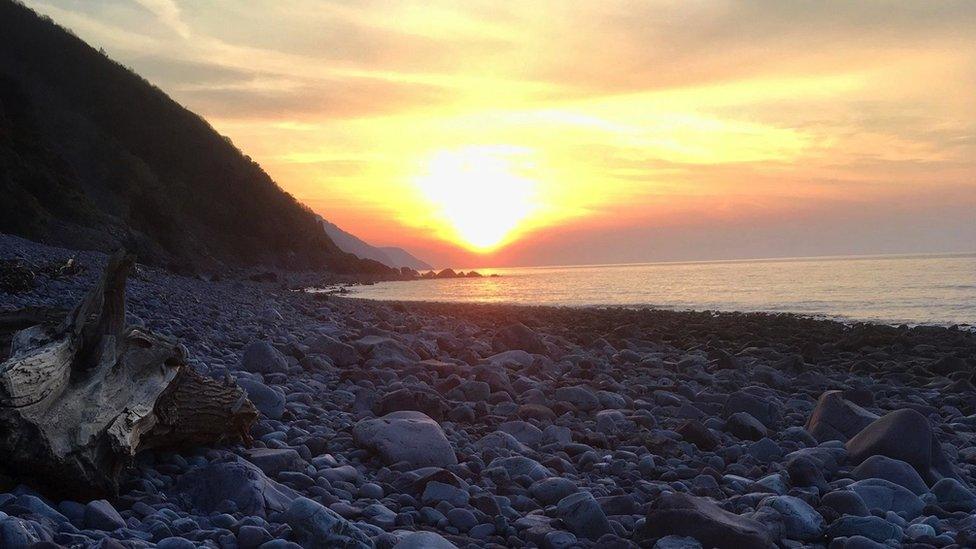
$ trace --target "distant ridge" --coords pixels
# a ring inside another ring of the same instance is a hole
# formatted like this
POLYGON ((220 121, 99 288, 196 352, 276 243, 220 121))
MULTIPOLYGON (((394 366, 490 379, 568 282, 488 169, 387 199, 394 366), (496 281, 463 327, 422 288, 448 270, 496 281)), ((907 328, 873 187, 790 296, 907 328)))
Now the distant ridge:
POLYGON ((376 247, 369 244, 352 234, 323 218, 319 217, 325 232, 341 250, 355 255, 361 258, 374 260, 393 268, 407 267, 416 270, 431 270, 431 266, 425 262, 415 257, 404 249, 397 247, 376 247))
POLYGON ((434 269, 431 265, 424 261, 414 256, 403 248, 397 247, 379 247, 378 249, 385 253, 390 259, 393 264, 385 263, 392 266, 408 267, 420 271, 434 269))
POLYGON ((181 106, 137 74, 106 57, 45 17, 9 0, 0 1, 0 231, 66 247, 107 250, 126 244, 144 261, 190 269, 218 267, 227 264, 326 269, 342 273, 391 274, 386 266, 345 253, 326 236, 311 211, 282 189, 254 162, 200 117, 181 106))

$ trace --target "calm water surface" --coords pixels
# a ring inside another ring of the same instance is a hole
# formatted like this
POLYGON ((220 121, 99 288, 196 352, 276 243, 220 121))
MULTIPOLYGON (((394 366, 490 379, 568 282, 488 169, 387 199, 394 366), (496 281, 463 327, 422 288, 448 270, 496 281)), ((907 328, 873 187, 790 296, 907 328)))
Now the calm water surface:
POLYGON ((646 305, 672 309, 790 312, 850 320, 868 320, 888 323, 963 324, 976 325, 976 253, 960 255, 922 256, 878 256, 769 260, 496 269, 478 269, 483 273, 498 273, 498 278, 427 280, 382 283, 350 288, 354 296, 382 300, 513 303, 551 305, 646 305))

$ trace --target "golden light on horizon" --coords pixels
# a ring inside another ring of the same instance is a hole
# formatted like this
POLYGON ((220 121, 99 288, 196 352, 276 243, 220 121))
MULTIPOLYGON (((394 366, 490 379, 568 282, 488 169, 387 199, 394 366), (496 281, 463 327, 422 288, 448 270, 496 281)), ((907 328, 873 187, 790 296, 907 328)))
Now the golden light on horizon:
POLYGON ((825 8, 816 3, 633 2, 628 0, 580 3, 402 1, 393 3, 254 2, 246 8, 191 2, 84 2, 41 0, 41 10, 147 78, 206 120, 254 159, 288 192, 330 221, 372 245, 403 247, 434 264, 456 267, 627 261, 653 259, 788 255, 877 250, 922 239, 938 249, 971 248, 971 206, 976 199, 975 128, 973 2, 842 3, 825 8), (847 224, 843 235, 823 239, 847 224), (882 221, 865 224, 868 214, 882 221))
POLYGON ((455 242, 475 252, 486 253, 497 248, 513 237, 520 225, 539 208, 535 200, 538 192, 537 182, 519 173, 519 165, 531 164, 532 150, 510 146, 472 146, 459 149, 440 151, 429 160, 424 173, 414 179, 413 183, 429 204, 436 217, 442 221, 441 237, 455 242))

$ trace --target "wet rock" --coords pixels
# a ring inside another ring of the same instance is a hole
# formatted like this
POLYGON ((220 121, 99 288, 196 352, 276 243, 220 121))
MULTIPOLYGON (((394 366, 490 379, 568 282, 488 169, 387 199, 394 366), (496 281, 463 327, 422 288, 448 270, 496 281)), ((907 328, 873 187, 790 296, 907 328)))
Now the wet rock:
POLYGON ((727 418, 738 412, 746 412, 755 418, 768 428, 776 427, 779 423, 781 419, 781 415, 780 406, 774 401, 768 398, 764 399, 744 391, 737 391, 729 395, 726 401, 722 412, 723 416, 727 418))
POLYGON ((240 368, 249 372, 265 374, 272 373, 287 373, 287 361, 283 354, 271 345, 265 341, 254 341, 246 347, 240 363, 240 368))
POLYGON ((932 493, 935 495, 940 506, 948 511, 956 511, 971 512, 976 510, 976 495, 957 480, 952 478, 943 478, 936 483, 932 488, 932 493))
POLYGON ((87 527, 107 531, 112 531, 126 526, 125 521, 114 507, 107 500, 96 500, 90 502, 85 506, 84 515, 85 523, 87 527))
POLYGON ((421 357, 414 351, 392 338, 380 336, 371 335, 356 340, 353 344, 375 367, 406 367, 420 361, 421 357))
POLYGON ((498 430, 510 434, 520 442, 526 445, 534 447, 542 443, 543 439, 543 432, 537 427, 525 421, 509 421, 499 425, 498 430))
POLYGON ((285 410, 285 399, 284 395, 262 383, 251 379, 241 378, 237 379, 238 384, 247 394, 248 398, 262 414, 271 419, 281 419, 285 410))
POLYGON ((823 393, 820 397, 815 408, 805 426, 808 432, 818 441, 838 440, 845 442, 880 417, 844 398, 842 391, 835 390, 823 393))
POLYGON ((601 507, 589 492, 578 492, 567 496, 559 501, 557 505, 557 515, 572 533, 573 532, 576 536, 590 539, 595 541, 605 534, 612 532, 608 519, 601 507))
POLYGON ((760 523, 751 519, 725 511, 709 500, 681 493, 668 493, 661 496, 652 510, 648 512, 644 525, 634 534, 637 542, 672 535, 693 537, 707 547, 722 549, 735 549, 746 547, 761 549, 771 549, 775 547, 765 527, 760 523))
POLYGON ((273 538, 269 532, 263 527, 252 525, 244 525, 239 528, 237 536, 237 540, 238 544, 241 549, 255 549, 267 542, 271 541, 273 538))
POLYGON ((807 503, 796 497, 783 495, 766 498, 760 504, 754 518, 768 527, 775 538, 782 538, 811 541, 817 539, 822 535, 825 525, 823 517, 807 503))
POLYGON ((852 475, 855 479, 862 480, 873 478, 883 479, 899 485, 918 495, 928 492, 928 488, 915 469, 908 463, 881 455, 875 455, 870 457, 852 471, 852 475))
POLYGON ((217 511, 225 500, 233 502, 240 511, 249 515, 265 516, 270 512, 281 512, 287 509, 290 504, 298 495, 294 490, 267 478, 258 467, 236 457, 228 461, 216 462, 191 470, 181 476, 177 484, 178 491, 187 497, 195 509, 208 513, 217 511))
POLYGON ((450 407, 444 399, 432 391, 427 391, 410 388, 404 388, 389 393, 382 396, 373 408, 374 413, 378 416, 383 416, 390 413, 400 411, 415 411, 420 412, 439 422, 445 418, 450 407))
POLYGON ((457 549, 457 546, 447 540, 438 534, 433 532, 415 532, 405 535, 392 549, 457 549))
POLYGON ((432 466, 442 467, 458 464, 454 450, 437 423, 423 413, 414 411, 400 411, 387 414, 381 418, 361 421, 353 428, 354 441, 361 446, 375 451, 388 463, 406 462, 413 468, 432 466))
POLYGON ((652 549, 702 549, 701 543, 693 537, 670 535, 659 539, 655 543, 652 549))
POLYGON ((919 497, 906 488, 880 478, 873 478, 852 483, 848 488, 859 495, 869 509, 879 509, 883 511, 893 511, 912 519, 919 515, 925 504, 919 497))
POLYGON ((545 354, 547 351, 547 347, 540 337, 532 330, 523 324, 519 323, 515 323, 504 327, 498 331, 492 339, 492 346, 495 351, 518 350, 522 350, 530 353, 539 354, 545 354))
POLYGON ((799 454, 801 455, 793 455, 787 462, 787 473, 791 482, 794 486, 805 487, 813 487, 824 489, 827 485, 823 470, 822 465, 813 458, 808 455, 799 454))
POLYGON ((259 467, 266 475, 275 476, 284 471, 291 471, 300 472, 305 471, 308 465, 300 456, 296 450, 289 449, 255 448, 253 449, 248 449, 243 452, 245 459, 259 467))
POLYGON ((341 367, 353 365, 359 363, 359 355, 352 346, 337 340, 327 335, 319 335, 309 342, 309 352, 315 354, 319 354, 327 356, 334 364, 341 367))
POLYGON ((491 396, 491 386, 487 383, 483 381, 473 380, 465 380, 447 394, 449 398, 471 402, 480 402, 485 401, 491 396))
POLYGON ((959 478, 957 474, 942 452, 926 418, 913 409, 901 409, 889 413, 873 422, 846 443, 850 460, 857 465, 876 454, 909 463, 927 483, 933 484, 943 477, 959 478))
POLYGON ((481 451, 493 449, 502 449, 520 453, 530 452, 529 448, 524 445, 511 435, 500 431, 496 431, 486 435, 474 443, 475 448, 481 451))
POLYGON ((522 456, 507 457, 497 458, 491 461, 488 467, 493 468, 498 467, 504 469, 510 477, 514 477, 524 475, 534 480, 538 480, 549 477, 551 473, 547 468, 533 459, 522 456))
POLYGON ((680 435, 687 441, 692 443, 702 450, 707 451, 713 450, 718 447, 719 441, 718 437, 714 434, 698 420, 690 420, 685 422, 675 430, 680 435))
POLYGON ((535 481, 529 488, 530 495, 544 505, 550 505, 555 503, 567 496, 578 491, 577 483, 567 478, 555 477, 535 481))
POLYGON ((579 410, 588 411, 596 410, 600 408, 600 402, 597 396, 588 388, 584 386, 578 385, 577 386, 561 387, 557 389, 554 394, 554 398, 558 401, 565 402, 569 402, 579 410))
POLYGON ((283 521, 292 528, 292 538, 306 549, 325 549, 339 547, 354 549, 370 549, 372 544, 369 538, 362 532, 335 512, 308 498, 301 497, 294 500, 282 516, 283 521))
POLYGON ((821 505, 833 510, 839 515, 868 516, 869 510, 860 496, 855 492, 847 490, 838 490, 825 494, 821 501, 821 505))
POLYGON ((831 523, 825 532, 825 538, 830 539, 839 537, 862 536, 879 543, 891 539, 898 541, 902 539, 903 533, 901 528, 877 516, 844 516, 831 523))
POLYGON ((458 507, 453 508, 446 515, 450 524, 462 532, 467 532, 472 528, 478 524, 477 519, 472 512, 466 509, 458 507))
POLYGON ((726 421, 726 430, 740 439, 757 441, 767 436, 767 429, 760 421, 746 412, 738 412, 731 415, 726 421))
POLYGON ((421 500, 424 504, 433 505, 442 501, 446 501, 453 506, 462 506, 467 504, 470 497, 467 491, 452 485, 436 481, 432 481, 427 483, 422 495, 421 500))

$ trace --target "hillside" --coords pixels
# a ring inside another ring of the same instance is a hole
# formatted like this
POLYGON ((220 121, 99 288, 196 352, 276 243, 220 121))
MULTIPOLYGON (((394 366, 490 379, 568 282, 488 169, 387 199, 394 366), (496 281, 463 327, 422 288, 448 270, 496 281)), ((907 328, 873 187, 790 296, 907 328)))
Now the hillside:
POLYGON ((260 264, 282 267, 327 269, 337 272, 389 273, 385 266, 344 253, 322 232, 313 213, 284 191, 254 162, 200 117, 186 109, 138 75, 110 59, 53 22, 14 2, 0 1, 0 149, 0 230, 51 244, 106 251, 124 245, 135 251, 143 261, 187 269, 260 264))
POLYGON ((320 217, 322 226, 329 238, 342 250, 364 259, 372 259, 390 267, 397 268, 405 267, 416 270, 428 270, 432 268, 429 264, 415 257, 405 250, 398 247, 377 247, 371 245, 354 235, 342 229, 336 225, 320 217))
POLYGON ((388 257, 391 263, 384 263, 388 265, 393 265, 401 267, 408 267, 420 271, 429 270, 434 269, 430 264, 418 258, 402 248, 398 247, 376 247, 388 257))

